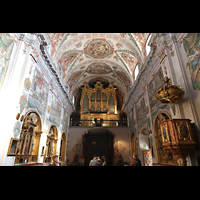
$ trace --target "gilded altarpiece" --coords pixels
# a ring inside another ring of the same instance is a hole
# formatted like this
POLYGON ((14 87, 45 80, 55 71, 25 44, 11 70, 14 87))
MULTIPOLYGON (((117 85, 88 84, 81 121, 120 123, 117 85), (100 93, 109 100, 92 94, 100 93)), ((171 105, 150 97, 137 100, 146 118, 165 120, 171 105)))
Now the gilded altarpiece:
POLYGON ((116 88, 111 84, 106 88, 104 88, 102 83, 98 80, 92 89, 89 85, 90 84, 85 84, 83 88, 82 89, 81 102, 80 100, 81 110, 81 124, 84 126, 95 126, 95 122, 94 121, 95 119, 99 119, 103 120, 104 127, 105 126, 116 126, 116 121, 106 121, 109 120, 119 120, 119 116, 117 112, 116 88), (84 120, 88 120, 89 121, 84 121, 84 120))

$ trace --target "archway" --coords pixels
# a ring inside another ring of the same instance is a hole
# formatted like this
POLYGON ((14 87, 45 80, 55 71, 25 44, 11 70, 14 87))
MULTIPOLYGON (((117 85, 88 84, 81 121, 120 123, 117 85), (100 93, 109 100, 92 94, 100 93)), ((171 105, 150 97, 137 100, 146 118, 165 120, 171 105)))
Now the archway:
POLYGON ((177 164, 176 158, 175 160, 172 155, 173 154, 168 154, 163 150, 162 145, 162 139, 160 127, 160 123, 166 120, 171 119, 170 115, 166 112, 161 112, 159 113, 158 113, 155 119, 154 124, 154 131, 155 143, 156 147, 157 161, 158 163, 162 163, 177 164))
POLYGON ((63 162, 65 161, 65 157, 66 147, 66 134, 64 133, 63 132, 60 144, 60 151, 59 160, 63 162))
POLYGON ((143 165, 144 166, 152 166, 153 164, 152 155, 150 149, 150 143, 149 138, 150 134, 150 130, 145 127, 144 128, 143 127, 139 133, 139 146, 140 158, 143 165))
POLYGON ((113 136, 111 132, 109 130, 100 128, 98 129, 90 129, 83 137, 83 151, 85 159, 84 165, 88 166, 90 161, 93 157, 93 155, 94 155, 101 156, 99 157, 105 156, 106 161, 106 165, 111 166, 112 166, 114 150, 113 147, 113 136))
POLYGON ((57 144, 58 138, 58 133, 57 129, 55 125, 52 125, 47 136, 46 144, 46 148, 44 160, 45 163, 48 163, 52 161, 52 157, 56 155, 57 144))
POLYGON ((20 138, 18 146, 17 153, 15 161, 15 164, 37 162, 38 156, 39 147, 41 134, 42 132, 41 118, 40 118, 39 114, 34 111, 29 111, 25 116, 23 122, 20 138))

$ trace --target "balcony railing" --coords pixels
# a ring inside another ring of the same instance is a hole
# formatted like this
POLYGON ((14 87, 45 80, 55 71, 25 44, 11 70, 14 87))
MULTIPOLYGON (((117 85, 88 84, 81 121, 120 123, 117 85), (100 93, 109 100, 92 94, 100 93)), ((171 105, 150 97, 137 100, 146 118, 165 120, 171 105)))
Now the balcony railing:
POLYGON ((79 120, 77 121, 70 121, 70 126, 81 126, 86 127, 84 126, 95 127, 112 127, 123 126, 127 126, 127 121, 121 120, 102 120, 101 123, 96 122, 96 124, 94 120, 79 120))

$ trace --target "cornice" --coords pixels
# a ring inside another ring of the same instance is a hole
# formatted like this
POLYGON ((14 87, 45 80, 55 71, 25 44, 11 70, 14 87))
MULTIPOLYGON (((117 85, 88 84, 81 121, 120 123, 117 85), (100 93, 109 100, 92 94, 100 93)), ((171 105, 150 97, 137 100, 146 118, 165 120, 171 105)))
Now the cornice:
MULTIPOLYGON (((167 34, 159 33, 153 33, 148 44, 151 48, 151 49, 147 57, 147 58, 142 66, 137 78, 129 92, 128 96, 125 103, 124 104, 122 108, 123 111, 125 107, 127 107, 135 91, 140 87, 141 87, 141 84, 146 84, 142 81, 141 81, 147 74, 146 75, 147 70, 149 70, 148 73, 154 69, 149 69, 152 65, 155 60, 156 56, 155 58, 156 53, 158 50, 157 43, 162 36, 167 34)), ((164 46, 162 45, 161 45, 162 47, 164 46)), ((159 49, 161 48, 160 46, 159 49)))
POLYGON ((55 80, 57 83, 59 87, 64 94, 64 95, 66 98, 68 102, 75 111, 75 108, 70 98, 69 97, 66 89, 63 85, 61 81, 60 75, 59 75, 53 62, 52 61, 50 56, 47 50, 47 45, 49 45, 49 43, 46 38, 46 36, 42 33, 35 33, 36 36, 40 43, 40 46, 41 56, 48 67, 52 73, 55 78, 55 80))

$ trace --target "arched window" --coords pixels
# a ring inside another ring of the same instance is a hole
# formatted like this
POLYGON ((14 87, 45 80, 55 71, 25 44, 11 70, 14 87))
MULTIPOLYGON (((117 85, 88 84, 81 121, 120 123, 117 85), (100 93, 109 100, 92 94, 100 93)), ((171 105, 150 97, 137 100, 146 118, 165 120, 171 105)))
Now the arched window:
POLYGON ((138 63, 135 68, 135 73, 134 71, 135 75, 135 81, 137 77, 139 72, 139 68, 138 63))
POLYGON ((151 36, 151 33, 148 37, 145 47, 146 51, 146 55, 147 57, 150 51, 150 46, 148 44, 150 40, 151 36))

